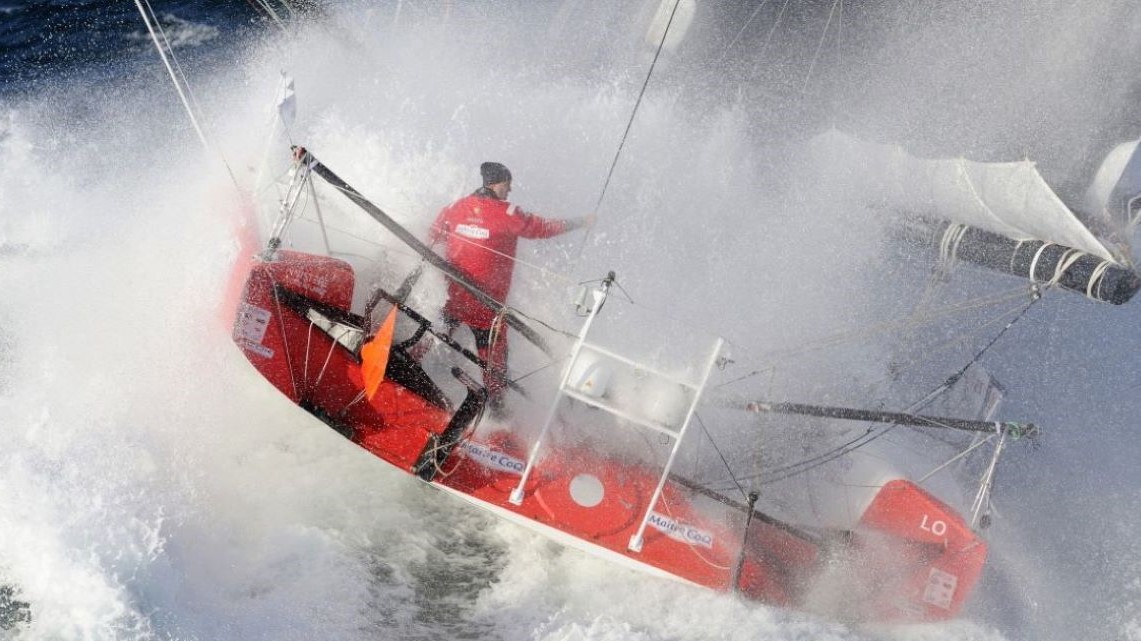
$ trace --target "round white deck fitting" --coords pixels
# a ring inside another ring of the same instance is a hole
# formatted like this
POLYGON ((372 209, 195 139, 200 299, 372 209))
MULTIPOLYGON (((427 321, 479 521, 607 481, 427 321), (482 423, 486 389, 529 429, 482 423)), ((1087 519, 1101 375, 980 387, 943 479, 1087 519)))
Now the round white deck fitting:
POLYGON ((604 487, 600 480, 595 476, 583 473, 578 475, 573 478, 569 485, 569 489, 571 497, 577 504, 583 507, 589 508, 597 506, 603 500, 604 494, 604 487))

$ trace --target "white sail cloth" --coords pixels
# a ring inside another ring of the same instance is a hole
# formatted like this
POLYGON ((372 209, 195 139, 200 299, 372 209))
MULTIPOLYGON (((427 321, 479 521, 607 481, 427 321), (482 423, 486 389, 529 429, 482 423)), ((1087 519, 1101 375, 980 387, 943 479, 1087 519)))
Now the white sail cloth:
POLYGON ((1137 225, 1137 214, 1131 203, 1141 192, 1141 158, 1137 152, 1141 141, 1134 140, 1117 145, 1108 153, 1098 170, 1085 196, 1085 205, 1090 211, 1101 212, 1109 220, 1121 225, 1137 225))
POLYGON ((868 204, 879 204, 898 210, 932 214, 946 220, 971 226, 1021 241, 1040 240, 1075 248, 1114 263, 1118 262, 1109 250, 1073 213, 1048 186, 1031 161, 985 163, 962 159, 920 159, 907 154, 902 147, 861 141, 833 129, 813 139, 811 146, 813 154, 832 163, 841 161, 843 174, 868 204))

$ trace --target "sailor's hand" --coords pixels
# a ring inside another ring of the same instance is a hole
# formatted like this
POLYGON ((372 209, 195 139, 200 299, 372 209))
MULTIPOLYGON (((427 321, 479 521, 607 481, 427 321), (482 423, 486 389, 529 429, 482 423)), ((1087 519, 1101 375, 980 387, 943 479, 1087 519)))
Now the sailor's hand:
POLYGON ((292 157, 295 162, 300 162, 303 157, 307 152, 307 151, 303 146, 295 145, 291 147, 293 151, 292 157))

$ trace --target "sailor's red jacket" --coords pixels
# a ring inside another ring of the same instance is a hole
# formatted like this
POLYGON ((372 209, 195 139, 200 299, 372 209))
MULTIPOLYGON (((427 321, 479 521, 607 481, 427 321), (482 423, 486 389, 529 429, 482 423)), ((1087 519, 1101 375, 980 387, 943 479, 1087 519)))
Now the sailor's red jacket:
MULTIPOLYGON (((446 259, 470 276, 475 285, 499 302, 505 302, 510 288, 517 245, 519 237, 532 239, 554 237, 575 227, 571 221, 544 218, 527 212, 504 200, 499 199, 487 189, 482 189, 449 205, 440 212, 430 231, 429 242, 433 244, 446 239, 446 259)), ((490 329, 497 312, 488 308, 457 283, 449 281, 445 314, 478 329, 490 329)))

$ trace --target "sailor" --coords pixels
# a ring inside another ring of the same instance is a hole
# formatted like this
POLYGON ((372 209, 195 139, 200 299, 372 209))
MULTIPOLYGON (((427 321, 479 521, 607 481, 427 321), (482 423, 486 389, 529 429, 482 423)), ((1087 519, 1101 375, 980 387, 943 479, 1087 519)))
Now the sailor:
MULTIPOLYGON (((446 259, 470 278, 471 283, 500 303, 506 302, 511 283, 518 238, 549 238, 592 224, 595 218, 593 214, 578 219, 549 219, 523 210, 506 200, 512 188, 512 173, 499 162, 483 162, 480 167, 482 186, 473 193, 445 207, 439 214, 430 231, 429 244, 434 246, 441 241, 446 242, 446 259)), ((493 416, 504 416, 503 398, 507 360, 507 339, 501 311, 489 308, 458 283, 449 280, 446 303, 443 312, 445 322, 451 331, 463 323, 473 331, 479 355, 488 366, 484 379, 493 416)))

